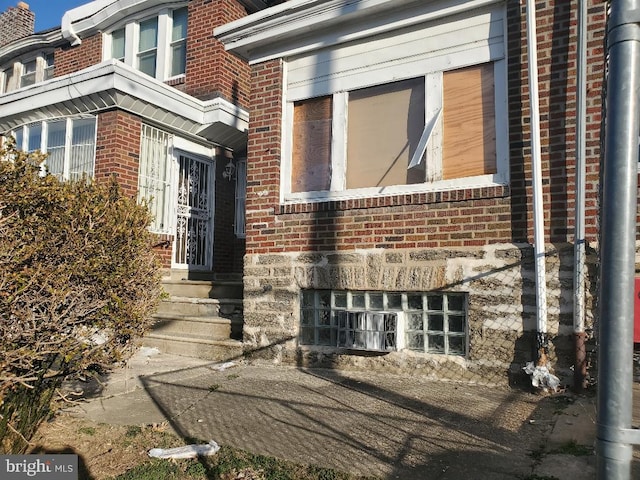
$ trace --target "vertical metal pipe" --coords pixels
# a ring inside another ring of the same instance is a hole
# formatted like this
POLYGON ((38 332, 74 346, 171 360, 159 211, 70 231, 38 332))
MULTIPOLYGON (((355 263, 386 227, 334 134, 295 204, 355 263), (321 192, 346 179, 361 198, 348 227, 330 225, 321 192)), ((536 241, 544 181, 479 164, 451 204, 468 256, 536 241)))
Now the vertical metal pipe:
POLYGON ((636 0, 613 0, 611 6, 607 44, 609 63, 607 86, 607 112, 602 179, 601 256, 599 301, 600 309, 597 436, 596 442, 597 478, 603 480, 629 480, 631 472, 632 446, 622 441, 621 429, 630 429, 632 418, 632 380, 635 248, 636 232, 639 117, 640 71, 640 27, 637 23, 640 2, 636 0))
POLYGON ((579 392, 583 391, 586 375, 585 322, 585 269, 586 253, 585 230, 585 196, 586 174, 586 79, 587 21, 587 0, 578 0, 577 76, 576 80, 577 86, 576 155, 575 188, 575 222, 574 245, 574 277, 573 320, 575 351, 574 372, 574 391, 579 392))
POLYGON ((547 306, 546 287, 545 244, 544 210, 542 190, 542 175, 539 106, 538 85, 537 40, 535 5, 535 0, 527 0, 526 16, 527 28, 527 39, 530 110, 531 146, 532 166, 534 249, 535 264, 537 315, 537 360, 540 365, 546 363, 547 306))

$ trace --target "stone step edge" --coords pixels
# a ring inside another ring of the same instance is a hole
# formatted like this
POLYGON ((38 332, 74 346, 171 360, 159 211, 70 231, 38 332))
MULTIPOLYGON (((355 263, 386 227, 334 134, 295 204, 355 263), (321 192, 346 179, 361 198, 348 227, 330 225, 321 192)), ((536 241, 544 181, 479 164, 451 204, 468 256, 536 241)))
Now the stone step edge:
POLYGON ((202 304, 236 304, 242 306, 244 300, 236 298, 213 298, 195 297, 173 296, 170 297, 162 300, 163 303, 179 303, 202 304))
POLYGON ((207 316, 185 315, 176 314, 168 313, 157 313, 151 316, 155 321, 175 321, 179 322, 181 321, 202 323, 227 325, 228 324, 235 323, 230 319, 226 318, 217 316, 207 316))
POLYGON ((182 334, 178 335, 162 334, 151 332, 143 337, 143 344, 145 338, 175 342, 189 343, 206 345, 241 348, 242 350, 243 342, 239 340, 227 339, 212 339, 198 335, 182 334))
POLYGON ((187 285, 201 285, 214 286, 218 285, 223 286, 243 286, 243 280, 197 280, 177 279, 163 278, 161 281, 162 284, 173 285, 180 284, 187 285))

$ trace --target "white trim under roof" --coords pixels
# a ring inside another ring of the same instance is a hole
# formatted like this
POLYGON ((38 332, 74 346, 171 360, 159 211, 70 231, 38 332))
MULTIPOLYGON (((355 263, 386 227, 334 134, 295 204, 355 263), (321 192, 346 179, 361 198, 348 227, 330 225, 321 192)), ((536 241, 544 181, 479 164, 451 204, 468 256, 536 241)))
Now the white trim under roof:
MULTIPOLYGON (((80 35, 89 35, 105 29, 125 18, 149 10, 150 12, 162 9, 173 9, 188 5, 188 0, 177 0, 161 2, 157 0, 94 0, 70 10, 66 11, 62 18, 61 27, 63 37, 69 41, 74 47, 82 42, 80 35)), ((266 3, 262 0, 237 0, 250 11, 266 8, 266 3)))
POLYGON ((86 69, 10 92, 0 97, 0 131, 5 132, 24 124, 53 118, 86 113, 97 113, 104 110, 116 108, 130 112, 173 131, 235 150, 244 148, 246 144, 248 120, 248 112, 221 98, 205 101, 201 101, 152 78, 116 60, 109 60, 86 69))
POLYGON ((291 0, 214 29, 214 35, 224 43, 226 49, 247 60, 252 64, 311 51, 333 45, 368 37, 498 3, 504 3, 502 0, 308 0, 291 0))
POLYGON ((8 61, 16 58, 25 53, 34 52, 42 50, 52 49, 64 43, 60 29, 56 29, 47 32, 34 34, 14 41, 0 47, 0 65, 8 61))

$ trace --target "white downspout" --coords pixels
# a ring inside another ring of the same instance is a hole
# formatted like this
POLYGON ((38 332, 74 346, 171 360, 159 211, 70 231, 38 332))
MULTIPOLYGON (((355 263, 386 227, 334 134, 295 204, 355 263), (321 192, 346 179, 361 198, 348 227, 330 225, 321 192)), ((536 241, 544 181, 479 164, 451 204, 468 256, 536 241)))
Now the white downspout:
POLYGON ((546 362, 547 332, 547 303, 546 280, 544 207, 543 201, 539 110, 536 24, 535 5, 534 0, 527 0, 526 16, 527 30, 527 43, 529 74, 530 118, 531 140, 533 207, 534 247, 536 290, 537 316, 537 366, 544 366, 546 362))
POLYGON ((586 251, 585 226, 586 153, 586 79, 587 17, 587 6, 585 1, 578 1, 578 36, 577 43, 578 47, 577 64, 577 105, 576 134, 575 215, 574 252, 574 283, 573 321, 575 353, 574 372, 574 392, 579 393, 584 389, 587 373, 586 363, 585 330, 585 273, 586 251))

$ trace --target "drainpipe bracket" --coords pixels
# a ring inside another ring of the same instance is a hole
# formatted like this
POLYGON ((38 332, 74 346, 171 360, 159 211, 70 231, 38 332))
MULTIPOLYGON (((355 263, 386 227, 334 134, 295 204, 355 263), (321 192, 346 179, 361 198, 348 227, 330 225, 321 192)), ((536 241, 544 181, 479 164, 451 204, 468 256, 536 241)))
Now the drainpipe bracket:
POLYGON ((618 15, 617 18, 611 17, 608 29, 608 37, 607 42, 609 46, 624 41, 640 41, 640 9, 627 10, 624 13, 624 18, 618 15))
POLYGON ((634 445, 640 445, 640 429, 634 428, 618 428, 597 424, 597 439, 615 443, 634 445))

